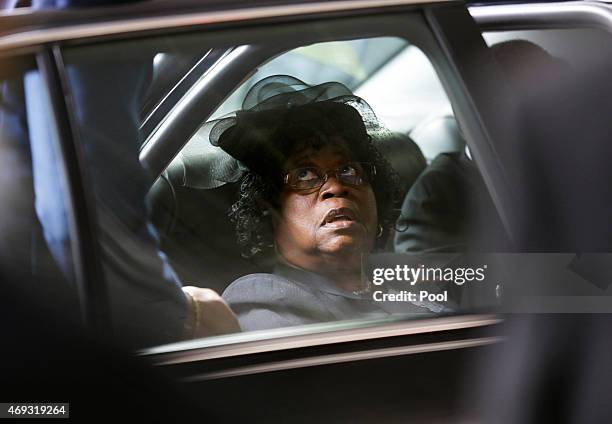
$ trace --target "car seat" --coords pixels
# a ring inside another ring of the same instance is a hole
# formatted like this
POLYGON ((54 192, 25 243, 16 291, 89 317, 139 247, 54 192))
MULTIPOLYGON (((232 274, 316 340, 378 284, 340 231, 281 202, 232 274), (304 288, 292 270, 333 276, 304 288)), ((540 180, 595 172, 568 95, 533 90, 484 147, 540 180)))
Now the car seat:
POLYGON ((440 153, 456 152, 462 151, 466 145, 462 137, 455 118, 451 115, 435 116, 420 123, 411 130, 409 134, 412 139, 419 145, 428 164, 440 153))

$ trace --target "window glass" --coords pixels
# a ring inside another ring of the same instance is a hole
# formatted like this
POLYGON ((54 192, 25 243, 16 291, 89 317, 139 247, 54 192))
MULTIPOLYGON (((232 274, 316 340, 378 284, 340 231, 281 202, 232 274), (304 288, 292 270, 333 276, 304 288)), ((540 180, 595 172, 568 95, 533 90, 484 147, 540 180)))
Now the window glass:
MULTIPOLYGON (((421 49, 402 39, 383 37, 377 38, 315 44, 286 52, 263 64, 220 105, 208 122, 218 119, 220 123, 238 109, 253 86, 268 77, 290 72, 291 76, 314 85, 334 80, 354 87, 353 92, 365 100, 385 134, 377 147, 391 166, 398 180, 398 195, 392 207, 394 215, 402 215, 390 231, 387 252, 418 253, 433 250, 460 250, 468 241, 465 227, 470 211, 443 211, 450 219, 439 216, 433 227, 450 227, 448 231, 423 225, 432 211, 422 209, 426 191, 446 188, 452 195, 438 200, 441 206, 459 208, 458 204, 473 201, 462 198, 462 193, 470 190, 462 187, 461 176, 454 174, 453 166, 462 167, 464 162, 472 166, 464 152, 465 144, 454 118, 451 106, 433 66, 421 49), (437 162, 433 164, 434 180, 425 177, 409 198, 408 193, 420 175, 437 157, 437 162), (444 171, 449 166, 451 172, 438 181, 437 167, 444 171), (358 53, 375 49, 379 54, 373 57, 358 53), (351 69, 354 75, 363 75, 357 83, 346 72, 351 69), (304 55, 309 60, 309 66, 304 66, 304 55), (313 57, 326 59, 312 61, 313 57)), ((267 254, 252 255, 236 242, 236 236, 249 239, 248 228, 237 229, 237 223, 227 219, 227 212, 239 207, 240 189, 237 178, 232 175, 218 175, 217 180, 210 174, 226 167, 223 161, 224 151, 210 142, 212 124, 202 126, 172 162, 151 193, 154 206, 154 223, 170 237, 164 237, 164 247, 174 261, 175 268, 185 280, 209 282, 209 286, 220 292, 226 291, 229 282, 245 275, 263 271, 269 272, 277 261, 270 249, 253 246, 246 247, 259 251, 268 250, 267 254), (200 199, 193 198, 194 191, 199 193, 200 199)), ((235 209, 234 215, 244 212, 235 209)))
MULTIPOLYGON (((395 57, 391 59, 374 75, 356 89, 356 94, 367 99, 388 128, 395 131, 408 133, 419 124, 443 115, 452 117, 453 113, 449 101, 434 70, 432 65, 421 49, 413 45, 406 45, 395 57)), ((430 160, 443 150, 443 147, 429 145, 423 141, 419 146, 423 151, 426 157, 430 160)))
POLYGON ((40 74, 31 60, 22 59, 3 64, 3 71, 0 77, 1 94, 0 109, 0 206, 0 231, 2 235, 0 245, 0 263, 9 289, 32 300, 46 304, 48 308, 56 309, 76 320, 80 320, 76 289, 70 226, 68 194, 57 134, 54 127, 49 98, 40 74))
MULTIPOLYGON (((281 55, 258 68, 255 73, 232 94, 213 114, 213 119, 236 110, 240 107, 242 100, 250 88, 257 82, 268 76, 282 74, 298 76, 301 80, 316 84, 332 81, 341 82, 370 103, 379 118, 389 130, 407 134, 419 124, 444 116, 452 117, 453 113, 450 104, 432 65, 421 49, 399 38, 382 37, 349 41, 321 43, 299 48, 281 55), (406 70, 409 70, 409 78, 406 78, 406 70)), ((432 137, 422 142, 419 146, 429 162, 438 154, 446 149, 442 140, 438 144, 432 137)))
POLYGON ((346 85, 349 89, 354 90, 367 81, 392 59, 406 48, 408 43, 402 39, 394 38, 371 38, 349 41, 321 43, 298 48, 283 54, 256 69, 252 76, 223 103, 213 116, 215 118, 239 108, 246 93, 255 83, 268 76, 281 74, 290 75, 299 75, 301 79, 309 81, 313 84, 318 84, 330 81, 336 81, 346 85))
POLYGON ((189 338, 350 320, 411 319, 444 315, 494 304, 495 293, 474 294, 460 287, 468 276, 454 273, 457 254, 496 239, 497 234, 475 232, 474 219, 485 221, 500 233, 504 232, 475 165, 471 160, 451 106, 434 66, 420 46, 398 37, 375 37, 282 47, 275 44, 205 45, 200 36, 191 35, 168 42, 157 39, 123 42, 121 50, 109 45, 65 50, 68 78, 97 205, 96 210, 104 270, 117 334, 136 345, 150 345, 189 338), (216 61, 200 69, 191 86, 144 141, 140 111, 159 75, 151 74, 161 55, 205 56, 212 49, 223 50, 216 61), (161 175, 148 169, 150 152, 166 152, 161 175), (488 200, 486 211, 476 214, 471 205, 482 197, 488 200), (428 290, 411 289, 409 278, 428 281, 428 290), (184 146, 172 151, 170 144, 184 146))

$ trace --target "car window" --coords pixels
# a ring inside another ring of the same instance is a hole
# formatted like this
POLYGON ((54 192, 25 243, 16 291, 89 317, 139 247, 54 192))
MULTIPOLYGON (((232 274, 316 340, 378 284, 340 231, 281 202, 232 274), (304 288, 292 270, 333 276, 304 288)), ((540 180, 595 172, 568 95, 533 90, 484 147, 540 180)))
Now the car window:
MULTIPOLYGON (((322 43, 299 48, 283 54, 260 67, 215 111, 211 118, 215 119, 238 109, 244 96, 255 83, 270 75, 285 74, 297 76, 303 80, 314 84, 330 81, 338 81, 350 88, 357 95, 367 100, 381 120, 389 130, 407 134, 419 124, 444 116, 452 117, 453 113, 448 99, 431 63, 418 47, 398 38, 382 37, 367 39, 322 43), (408 69, 410 78, 405 77, 408 69)), ((419 146, 429 162, 446 147, 442 144, 436 144, 432 137, 426 140, 419 146)))
MULTIPOLYGON (((350 80, 338 72, 338 63, 356 73, 368 74, 362 69, 375 68, 374 72, 355 86, 355 93, 368 102, 389 136, 379 147, 399 178, 399 196, 393 212, 400 215, 390 237, 388 252, 419 254, 426 251, 460 250, 468 243, 464 227, 470 211, 457 210, 453 218, 435 217, 441 221, 430 227, 421 224, 435 213, 421 206, 427 199, 425 191, 440 189, 449 183, 451 198, 439 199, 440 207, 459 208, 464 200, 461 193, 470 190, 462 186, 461 176, 453 173, 453 165, 460 169, 464 162, 473 167, 464 152, 465 144, 454 117, 450 103, 431 63, 418 47, 400 39, 390 37, 315 44, 286 52, 263 65, 231 94, 212 115, 211 121, 219 120, 236 109, 254 84, 281 71, 291 71, 293 76, 303 80, 328 81, 327 75, 333 75, 349 84, 350 80), (367 45, 376 46, 377 50, 394 52, 385 63, 369 64, 367 55, 356 61, 358 51, 367 45), (329 58, 303 67, 303 55, 329 58), (428 171, 409 197, 408 193, 427 167, 428 171), (435 227, 452 227, 448 234, 441 228, 436 232, 435 227)), ((228 226, 224 214, 237 205, 239 187, 234 187, 229 195, 221 193, 230 189, 234 182, 214 181, 209 172, 201 172, 209 166, 212 171, 221 165, 201 153, 206 151, 214 158, 224 154, 222 150, 210 143, 210 125, 204 125, 181 151, 158 182, 158 188, 152 191, 153 202, 159 205, 176 172, 181 174, 180 188, 174 192, 178 203, 196 205, 187 193, 196 190, 208 190, 209 213, 200 212, 200 206, 180 217, 162 207, 155 208, 154 222, 165 231, 172 226, 165 241, 170 257, 176 259, 175 267, 180 274, 193 281, 208 280, 215 290, 222 292, 228 289, 227 282, 258 271, 270 271, 271 257, 257 260, 228 241, 237 236, 235 226, 228 226), (185 239, 181 227, 194 220, 198 223, 189 240, 185 239), (215 227, 217 232, 210 232, 207 222, 216 222, 223 217, 215 227), (216 252, 208 252, 211 244, 224 247, 216 252), (185 260, 194 252, 199 252, 192 261, 185 260)), ((490 220, 496 219, 493 205, 488 205, 492 210, 490 220)), ((504 232, 497 222, 498 232, 504 232)))
POLYGON ((484 267, 456 259, 476 245, 485 250, 504 238, 504 230, 470 153, 439 75, 422 38, 432 37, 421 22, 421 34, 414 39, 395 36, 363 37, 322 37, 324 41, 281 45, 262 41, 239 45, 196 34, 122 42, 120 50, 111 43, 64 49, 68 81, 75 104, 79 132, 94 189, 103 267, 116 332, 123 342, 138 346, 165 343, 188 337, 284 328, 348 320, 421 319, 494 306, 498 300, 493 286, 466 297, 463 283, 484 280, 484 267), (151 89, 151 70, 160 54, 205 55, 211 48, 225 51, 204 69, 148 136, 142 129, 142 105, 151 89), (476 214, 472 205, 483 201, 487 206, 476 214), (427 290, 416 290, 413 284, 425 282, 427 290), (476 228, 483 222, 487 225, 486 235, 476 228), (165 160, 162 170, 150 168, 165 160), (175 152, 169 145, 185 145, 175 152), (149 161, 154 151, 157 162, 149 161))
POLYGON ((316 84, 331 81, 337 81, 354 90, 370 78, 407 46, 406 41, 395 38, 373 38, 367 39, 322 43, 298 48, 285 53, 257 68, 255 72, 222 104, 211 118, 215 118, 239 108, 246 93, 255 83, 268 76, 281 74, 298 75, 303 79, 316 84))

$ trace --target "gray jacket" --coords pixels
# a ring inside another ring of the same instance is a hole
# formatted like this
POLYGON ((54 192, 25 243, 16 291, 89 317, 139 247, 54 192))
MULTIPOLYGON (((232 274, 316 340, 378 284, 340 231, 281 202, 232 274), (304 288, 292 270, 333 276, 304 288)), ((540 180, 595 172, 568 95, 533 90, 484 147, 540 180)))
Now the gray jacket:
MULTIPOLYGON (((341 289, 328 279, 320 275, 285 265, 280 264, 276 266, 273 274, 250 274, 236 280, 224 291, 223 297, 238 317, 241 326, 244 331, 249 331, 315 323, 319 322, 381 317, 398 314, 410 314, 416 317, 441 312, 444 308, 437 304, 429 302, 415 303, 407 302, 378 302, 374 300, 371 292, 364 294, 355 294, 341 289)), ((379 290, 378 286, 373 290, 379 290)))

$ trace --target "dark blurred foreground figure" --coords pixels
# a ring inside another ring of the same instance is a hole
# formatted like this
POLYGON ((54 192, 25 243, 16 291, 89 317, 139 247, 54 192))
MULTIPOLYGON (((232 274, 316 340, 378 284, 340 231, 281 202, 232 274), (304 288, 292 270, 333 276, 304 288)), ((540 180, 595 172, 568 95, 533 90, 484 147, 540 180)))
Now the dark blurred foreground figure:
MULTIPOLYGON (((107 73, 119 72, 122 77, 114 80, 121 96, 97 81, 101 70, 85 67, 71 70, 75 102, 79 111, 78 118, 85 123, 85 154, 95 159, 89 170, 94 183, 100 247, 104 268, 99 274, 106 277, 115 337, 127 346, 141 347, 239 330, 238 322, 220 296, 210 290, 193 287, 181 287, 163 253, 159 251, 155 232, 149 222, 144 198, 146 191, 146 172, 138 162, 138 131, 131 109, 135 103, 129 100, 142 86, 142 73, 147 70, 139 68, 130 73, 114 68, 107 73), (134 143, 108 142, 129 139, 134 143)), ((71 303, 64 306, 78 315, 79 310, 72 252, 75 247, 69 230, 66 191, 54 138, 43 130, 51 127, 40 87, 40 77, 37 71, 27 71, 24 76, 18 73, 4 76, 0 84, 0 159, 1 215, 0 268, 20 276, 11 281, 20 292, 51 303, 58 301, 60 292, 71 292, 71 303), (50 276, 56 277, 47 284, 41 283, 50 276)))
MULTIPOLYGON (((129 353, 104 341, 96 340, 77 326, 72 318, 66 315, 61 296, 58 303, 51 304, 40 302, 34 297, 24 297, 23 293, 13 289, 18 284, 53 284, 50 280, 27 281, 21 276, 0 272, 0 280, 4 283, 0 300, 0 327, 3 337, 2 348, 0 352, 0 371, 2 378, 0 397, 4 402, 53 402, 70 403, 70 420, 78 422, 115 422, 119 420, 126 422, 219 422, 221 418, 210 415, 201 399, 196 399, 163 376, 156 369, 129 353)), ((61 281, 56 281, 56 287, 61 287, 61 281)))
MULTIPOLYGON (((142 135, 139 130, 139 106, 151 80, 153 57, 149 54, 133 57, 117 54, 114 61, 99 63, 68 64, 67 72, 80 138, 84 162, 82 180, 96 206, 88 204, 90 216, 94 216, 97 239, 94 249, 101 264, 91 275, 98 276, 93 284, 105 287, 104 293, 110 313, 108 321, 114 339, 125 346, 136 348, 240 330, 236 318, 220 296, 212 290, 195 287, 182 287, 164 253, 159 250, 158 236, 150 222, 145 196, 150 186, 150 178, 138 158, 142 135)), ((62 160, 48 109, 51 105, 38 70, 29 65, 16 64, 15 70, 7 66, 0 80, 0 185, 2 193, 0 207, 0 270, 10 270, 15 277, 10 281, 23 294, 52 304, 60 299, 76 321, 80 319, 73 249, 74 235, 70 234, 67 184, 60 166, 62 160), (57 293, 69 293, 64 298, 57 293)), ((82 7, 125 3, 129 1, 109 1, 33 0, 30 6, 35 9, 82 7)), ((18 2, 9 2, 4 7, 24 6, 18 2)), ((89 240, 88 234, 78 234, 84 240, 89 240)))
POLYGON ((612 208, 612 188, 610 170, 612 159, 612 145, 610 141, 612 133, 612 81, 609 77, 612 67, 609 54, 593 52, 591 58, 579 67, 574 64, 571 70, 560 69, 556 73, 548 72, 544 83, 537 84, 532 78, 530 95, 521 101, 522 135, 517 143, 513 157, 517 157, 507 165, 517 173, 510 175, 517 181, 523 201, 517 207, 522 220, 522 231, 517 241, 527 250, 570 252, 612 252, 612 227, 610 223, 610 212, 612 208))
MULTIPOLYGON (((562 71, 549 72, 545 79, 529 77, 529 72, 524 69, 523 74, 532 89, 522 101, 522 136, 514 147, 524 163, 510 162, 523 179, 520 186, 523 202, 516 206, 523 219, 516 238, 522 251, 566 252, 584 252, 579 258, 589 264, 589 279, 609 281, 610 254, 592 255, 587 252, 612 252, 612 227, 609 220, 612 207, 611 137, 612 133, 612 88, 610 55, 593 52, 592 60, 572 70, 573 79, 562 71)), ((612 422, 612 307, 605 313, 592 313, 583 307, 584 314, 567 313, 562 315, 507 315, 506 332, 508 340, 478 363, 479 370, 469 384, 478 397, 469 403, 478 410, 470 416, 478 421, 498 424, 521 423, 595 424, 612 422)), ((609 297, 602 291, 598 304, 610 304, 609 297)), ((542 281, 554 285, 556 281, 542 281)))
POLYGON ((477 361, 474 373, 466 379, 467 407, 466 421, 496 424, 528 424, 545 423, 568 424, 596 424, 612 422, 612 339, 609 335, 612 327, 612 316, 608 314, 520 315, 508 315, 503 329, 507 337, 505 342, 487 351, 488 355, 477 361))

